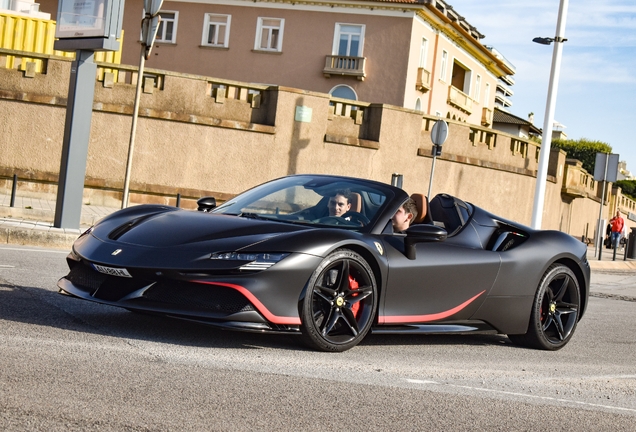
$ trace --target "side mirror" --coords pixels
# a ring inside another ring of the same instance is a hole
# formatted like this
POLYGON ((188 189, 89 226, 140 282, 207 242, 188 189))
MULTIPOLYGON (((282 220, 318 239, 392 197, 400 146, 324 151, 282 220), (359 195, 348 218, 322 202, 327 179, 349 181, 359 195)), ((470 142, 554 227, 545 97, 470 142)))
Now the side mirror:
POLYGON ((213 209, 217 206, 216 199, 213 197, 202 197, 204 198, 200 198, 197 202, 198 207, 197 210, 199 211, 208 212, 213 209))
POLYGON ((440 227, 434 225, 424 224, 410 226, 406 231, 405 246, 405 254, 408 259, 413 260, 416 258, 416 251, 415 244, 423 242, 437 242, 444 241, 447 237, 447 231, 440 227))

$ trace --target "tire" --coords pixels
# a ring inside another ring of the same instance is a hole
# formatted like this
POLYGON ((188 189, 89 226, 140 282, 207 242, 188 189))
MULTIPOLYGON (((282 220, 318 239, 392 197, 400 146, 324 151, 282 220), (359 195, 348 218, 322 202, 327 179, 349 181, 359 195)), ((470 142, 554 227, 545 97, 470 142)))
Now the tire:
POLYGON ((377 285, 373 272, 367 262, 359 254, 347 249, 338 249, 327 256, 314 272, 307 285, 306 292, 301 304, 301 329, 304 342, 310 347, 321 351, 336 352, 345 351, 357 345, 369 331, 374 321, 377 304, 377 285))
POLYGON ((580 291, 577 279, 573 272, 567 267, 561 264, 552 264, 542 278, 535 296, 531 312, 529 327, 527 333, 522 335, 509 335, 510 340, 514 343, 527 347, 545 350, 559 350, 568 343, 574 333, 579 318, 580 304, 580 291))

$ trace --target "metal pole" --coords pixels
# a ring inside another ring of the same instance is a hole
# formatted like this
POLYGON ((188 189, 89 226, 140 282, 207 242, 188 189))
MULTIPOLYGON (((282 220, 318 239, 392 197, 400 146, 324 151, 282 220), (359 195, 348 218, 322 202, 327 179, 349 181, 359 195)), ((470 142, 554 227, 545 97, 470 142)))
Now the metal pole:
POLYGON ((134 149, 138 114, 138 109, 140 98, 143 77, 145 62, 145 52, 146 48, 144 44, 141 44, 140 59, 135 98, 134 103, 132 123, 129 146, 124 185, 121 209, 128 207, 130 178, 132 165, 132 161, 134 149))
POLYGON ((603 177, 603 184, 602 195, 600 204, 598 225, 597 230, 597 234, 598 240, 595 242, 598 246, 598 252, 599 260, 601 260, 602 250, 603 246, 602 222, 602 214, 605 197, 606 186, 606 182, 609 159, 610 154, 608 153, 606 156, 606 160, 603 177))
POLYGON ((16 174, 14 174, 13 177, 12 189, 10 201, 10 207, 14 207, 15 205, 15 200, 17 184, 18 178, 16 174))
POLYGON ((97 66, 94 62, 94 52, 89 50, 77 50, 75 59, 71 65, 71 70, 62 149, 54 222, 54 227, 63 228, 78 229, 80 225, 82 202, 86 170, 93 104, 97 66))
POLYGON ((553 124, 559 78, 566 19, 568 4, 568 0, 561 0, 560 4, 552 62, 544 122, 542 140, 536 182, 535 196, 532 217, 532 228, 537 229, 541 228, 548 168, 553 124))
POLYGON ((176 205, 174 206, 179 207, 180 207, 181 198, 181 194, 179 192, 176 197, 176 205))
POLYGON ((391 185, 400 188, 404 187, 403 186, 403 176, 402 174, 394 173, 392 176, 391 185))
POLYGON ((437 154, 437 146, 433 146, 433 159, 430 177, 427 197, 430 199, 434 174, 436 160, 437 154))

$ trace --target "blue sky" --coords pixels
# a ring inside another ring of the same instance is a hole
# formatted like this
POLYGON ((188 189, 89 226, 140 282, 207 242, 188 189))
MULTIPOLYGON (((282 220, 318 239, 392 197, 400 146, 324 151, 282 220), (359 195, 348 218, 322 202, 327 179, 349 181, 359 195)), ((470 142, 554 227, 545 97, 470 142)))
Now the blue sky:
MULTIPOLYGON (((571 139, 585 138, 602 141, 611 145, 614 153, 618 153, 632 173, 636 173, 636 0, 570 0, 566 19, 565 36, 568 40, 564 45, 554 120, 566 126, 564 130, 571 139)), ((526 119, 529 112, 534 112, 536 126, 542 129, 546 103, 553 48, 532 42, 533 37, 555 37, 560 0, 490 0, 486 1, 464 0, 446 0, 449 4, 485 37, 481 43, 493 46, 505 56, 516 68, 513 102, 510 112, 526 119)))

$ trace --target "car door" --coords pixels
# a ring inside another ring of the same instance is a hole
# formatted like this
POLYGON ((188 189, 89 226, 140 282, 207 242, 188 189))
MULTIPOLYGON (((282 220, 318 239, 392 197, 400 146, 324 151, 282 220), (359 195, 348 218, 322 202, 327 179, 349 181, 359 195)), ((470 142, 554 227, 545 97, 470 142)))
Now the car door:
POLYGON ((404 235, 386 235, 384 239, 389 267, 387 281, 378 313, 379 324, 423 323, 442 320, 468 320, 480 306, 494 283, 500 267, 500 258, 499 253, 478 248, 469 248, 462 246, 460 242, 453 238, 440 242, 425 242, 416 244, 416 256, 414 260, 408 259, 404 253, 404 235))

